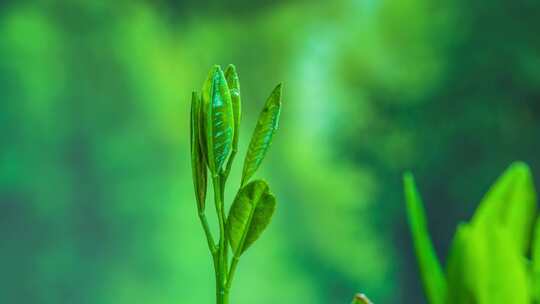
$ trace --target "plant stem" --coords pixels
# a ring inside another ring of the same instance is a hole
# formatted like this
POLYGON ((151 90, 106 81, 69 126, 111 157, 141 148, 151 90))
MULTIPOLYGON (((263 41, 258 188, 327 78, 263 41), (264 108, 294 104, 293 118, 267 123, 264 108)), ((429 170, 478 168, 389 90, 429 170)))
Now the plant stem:
MULTIPOLYGON (((238 259, 234 256, 230 269, 227 269, 228 265, 228 240, 226 232, 225 235, 225 247, 223 254, 224 254, 223 259, 226 262, 224 266, 225 271, 229 271, 226 275, 226 281, 224 287, 224 304, 228 304, 228 299, 230 287, 238 259)), ((224 171, 221 175, 221 184, 220 182, 221 190, 221 198, 224 198, 225 194, 224 193, 225 188, 225 184, 230 174, 232 168, 232 164, 237 153, 237 147, 235 144, 232 149, 231 154, 229 157, 226 167, 224 171)), ((222 209, 222 217, 225 219, 224 207, 222 209)))
POLYGON ((214 271, 216 274, 216 283, 218 280, 217 274, 218 266, 218 249, 217 249, 212 236, 204 211, 200 210, 199 210, 198 214, 206 236, 213 263, 214 271))
POLYGON ((205 211, 199 211, 198 213, 207 241, 209 249, 213 257, 215 258, 217 252, 217 248, 213 239, 213 237, 208 224, 206 216, 204 212, 205 211))
POLYGON ((239 257, 235 255, 232 259, 231 265, 229 271, 227 282, 225 289, 227 293, 229 292, 231 287, 235 272, 239 261, 239 257))
POLYGON ((219 223, 219 230, 220 236, 217 256, 216 279, 216 300, 217 304, 228 304, 228 294, 225 290, 227 279, 227 268, 228 264, 227 257, 227 246, 225 234, 225 217, 223 199, 223 187, 220 174, 215 174, 213 177, 213 181, 214 195, 216 211, 219 223))
MULTIPOLYGON (((225 274, 225 285, 228 278, 228 254, 229 244, 228 235, 225 230, 224 237, 223 259, 223 261, 225 261, 223 265, 223 270, 225 274)), ((227 178, 228 177, 224 176, 225 172, 221 174, 221 180, 220 182, 221 188, 220 187, 221 192, 222 206, 221 212, 221 216, 223 219, 224 224, 224 228, 225 228, 227 218, 225 214, 224 200, 225 194, 225 182, 227 178)))

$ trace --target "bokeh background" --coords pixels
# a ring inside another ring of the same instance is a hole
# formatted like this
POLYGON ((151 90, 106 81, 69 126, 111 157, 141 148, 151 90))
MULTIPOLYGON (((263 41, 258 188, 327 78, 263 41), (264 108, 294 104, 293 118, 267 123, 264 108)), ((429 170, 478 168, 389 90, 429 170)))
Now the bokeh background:
MULTIPOLYGON (((528 162, 538 177, 540 169, 540 3, 535 0, 502 0, 480 1, 457 0, 211 1, 1 1, 0 15, 0 302, 23 304, 113 304, 213 303, 213 275, 206 244, 197 218, 191 180, 188 121, 190 92, 200 88, 211 64, 236 63, 240 74, 244 105, 240 157, 244 152, 261 106, 275 84, 284 81, 284 106, 280 129, 258 176, 268 178, 279 204, 274 222, 258 243, 243 257, 232 292, 232 304, 312 303, 317 304, 347 303, 355 291, 367 292, 376 303, 425 303, 408 233, 401 190, 401 173, 413 169, 425 199, 431 232, 440 257, 444 260, 456 223, 469 217, 490 183, 514 159, 528 162)), ((238 181, 240 165, 235 165, 232 179, 238 181)), ((226 194, 230 200, 236 184, 226 194)))

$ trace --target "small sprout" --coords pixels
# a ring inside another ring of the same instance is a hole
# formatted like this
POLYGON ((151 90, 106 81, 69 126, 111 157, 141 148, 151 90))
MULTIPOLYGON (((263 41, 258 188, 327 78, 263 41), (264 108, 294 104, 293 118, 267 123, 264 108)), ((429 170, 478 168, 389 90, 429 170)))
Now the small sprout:
POLYGON ((281 107, 281 83, 276 87, 267 100, 254 131, 244 163, 240 188, 227 216, 225 214, 224 196, 226 183, 238 148, 241 110, 240 84, 236 68, 232 65, 228 65, 225 74, 217 64, 210 70, 200 95, 196 91, 192 94, 191 117, 191 157, 195 195, 199 217, 204 230, 216 273, 216 300, 218 304, 228 303, 229 292, 238 263, 242 254, 257 240, 268 225, 275 209, 276 199, 270 192, 269 186, 262 180, 249 181, 261 164, 269 148, 274 134, 277 129, 281 107), (214 198, 219 228, 219 238, 216 244, 209 227, 205 213, 208 179, 211 179, 214 192, 214 198), (229 259, 230 246, 234 255, 229 259))
POLYGON ((356 294, 351 304, 373 304, 367 297, 367 296, 361 293, 357 294, 356 294))

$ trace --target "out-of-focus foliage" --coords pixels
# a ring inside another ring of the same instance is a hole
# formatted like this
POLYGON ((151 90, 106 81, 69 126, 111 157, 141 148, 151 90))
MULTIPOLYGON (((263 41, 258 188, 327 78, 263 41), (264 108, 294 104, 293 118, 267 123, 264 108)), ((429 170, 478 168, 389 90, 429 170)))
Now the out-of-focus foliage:
POLYGON ((371 304, 371 301, 363 294, 357 294, 353 299, 352 303, 350 304, 371 304))
MULTIPOLYGON (((365 292, 376 303, 421 303, 422 296, 403 209, 399 174, 411 168, 422 182, 430 228, 436 252, 447 253, 456 222, 469 217, 489 182, 514 158, 524 159, 538 176, 540 165, 540 38, 540 2, 531 0, 467 1, 463 0, 207 1, 129 1, 40 0, 34 1, 3 1, 0 5, 0 276, 0 303, 92 303, 211 303, 213 279, 192 193, 189 147, 190 92, 206 79, 202 72, 214 63, 235 63, 242 80, 243 123, 241 134, 250 134, 268 93, 259 83, 286 83, 281 129, 259 174, 268 178, 281 205, 255 254, 245 253, 236 281, 231 303, 341 303, 357 290, 365 292)), ((239 155, 244 155, 249 143, 245 138, 239 141, 239 155)), ((231 180, 239 180, 242 168, 233 168, 231 180)))
POLYGON ((441 267, 429 236, 425 214, 422 201, 415 184, 414 179, 411 173, 406 173, 404 177, 404 192, 407 204, 408 217, 412 235, 414 240, 415 250, 419 263, 418 263, 421 271, 425 290, 430 303, 435 304, 444 304, 446 301, 447 286, 443 271, 441 267))
MULTIPOLYGON (((422 204, 411 175, 405 175, 404 185, 411 227, 428 299, 430 303, 467 303, 490 304, 520 303, 527 304, 539 301, 529 288, 537 289, 540 284, 536 277, 530 275, 530 265, 535 265, 539 263, 536 256, 529 262, 527 254, 532 242, 530 234, 536 214, 536 194, 531 174, 528 166, 522 163, 515 163, 499 178, 486 195, 469 223, 462 223, 457 230, 449 256, 446 274, 446 278, 434 277, 441 272, 426 230, 418 227, 425 227, 425 219, 422 209, 422 204)), ((535 243, 533 252, 537 252, 539 244, 535 243)))

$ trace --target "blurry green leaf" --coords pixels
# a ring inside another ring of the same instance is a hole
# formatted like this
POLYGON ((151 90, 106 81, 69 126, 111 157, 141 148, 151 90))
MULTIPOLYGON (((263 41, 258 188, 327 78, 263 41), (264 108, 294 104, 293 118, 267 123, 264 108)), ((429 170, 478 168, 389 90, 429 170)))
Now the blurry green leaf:
POLYGON ((448 298, 447 303, 463 303, 468 304, 478 303, 482 304, 501 303, 507 303, 520 304, 531 303, 528 276, 525 260, 517 248, 511 245, 512 237, 508 229, 503 228, 485 229, 475 226, 463 224, 459 227, 454 240, 448 262, 448 298))
POLYGON ((241 117, 241 103, 240 84, 238 75, 236 69, 234 65, 230 64, 225 71, 225 75, 226 79, 230 92, 232 102, 232 106, 234 119, 234 133, 232 147, 233 150, 237 150, 239 138, 240 123, 241 117))
POLYGON ((193 180, 196 196, 197 205, 199 211, 204 211, 205 207, 205 201, 207 189, 207 169, 204 160, 204 154, 200 142, 200 128, 201 102, 196 92, 192 92, 191 113, 190 126, 191 142, 191 157, 193 180))
POLYGON ((482 200, 471 222, 475 225, 494 228, 503 227, 507 228, 513 237, 508 246, 513 242, 524 255, 530 246, 530 234, 535 217, 534 216, 536 208, 536 195, 532 176, 529 167, 525 164, 521 162, 515 162, 497 180, 482 200))
POLYGON ((429 236, 425 215, 421 198, 416 188, 413 176, 410 172, 404 175, 404 188, 409 222, 414 242, 415 249, 419 265, 422 275, 423 282, 427 297, 432 304, 443 304, 446 296, 446 284, 444 275, 433 246, 429 236))
POLYGON ((274 134, 278 127, 281 105, 281 100, 282 86, 280 83, 272 92, 267 101, 260 115, 255 129, 250 142, 247 154, 245 158, 241 184, 243 185, 248 182, 251 177, 259 167, 271 143, 274 134))
POLYGON ((477 282, 478 290, 476 294, 479 303, 530 303, 530 288, 529 276, 525 256, 530 245, 531 229, 534 221, 536 206, 536 195, 530 170, 526 164, 519 162, 512 164, 497 180, 484 197, 471 221, 475 241, 469 241, 469 246, 475 246, 474 251, 477 256, 468 273, 478 273, 481 267, 486 270, 481 272, 482 277, 477 282))
POLYGON ((350 304, 372 304, 372 302, 363 294, 357 294, 353 299, 352 303, 350 304))
POLYGON ((534 217, 535 205, 535 193, 531 174, 528 167, 522 163, 513 163, 495 183, 485 196, 470 224, 463 224, 459 226, 454 239, 449 256, 447 273, 448 295, 447 303, 478 303, 482 304, 501 303, 531 303, 529 274, 525 255, 530 242, 530 234, 529 229, 534 217))
POLYGON ((230 209, 227 224, 227 231, 231 246, 236 256, 240 256, 247 248, 257 240, 269 223, 275 209, 275 197, 269 193, 269 187, 263 180, 255 180, 242 188, 238 193, 230 209))
POLYGON ((468 224, 460 224, 457 229, 453 240, 448 258, 447 267, 447 299, 446 303, 451 303, 472 304, 479 303, 476 296, 478 288, 477 283, 484 279, 486 272, 485 266, 481 258, 483 254, 481 252, 483 247, 475 248, 480 245, 475 239, 468 224))
POLYGON ((532 281, 533 295, 536 302, 540 302, 540 216, 536 222, 534 232, 534 236, 532 250, 532 281))
POLYGON ((219 173, 225 161, 231 150, 234 131, 234 120, 230 92, 223 72, 220 67, 216 65, 212 68, 204 85, 202 91, 203 117, 207 151, 207 159, 210 170, 214 175, 219 173))
POLYGON ((500 228, 474 231, 477 232, 475 252, 478 256, 468 273, 477 272, 479 269, 486 268, 481 278, 477 283, 479 287, 478 294, 478 303, 500 303, 527 304, 531 303, 531 296, 529 286, 529 278, 524 257, 513 244, 513 236, 512 231, 502 227, 500 228), (479 263, 485 263, 485 266, 480 266, 479 263), (484 247, 479 249, 480 245, 484 247))

